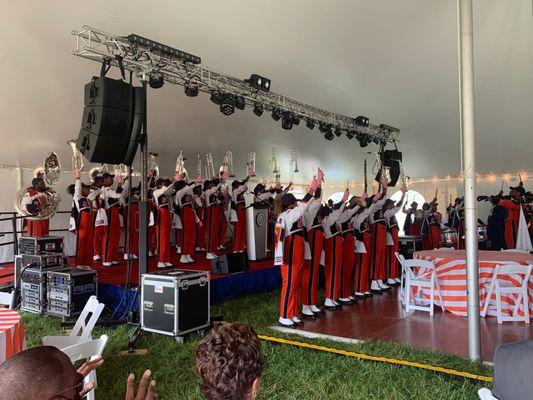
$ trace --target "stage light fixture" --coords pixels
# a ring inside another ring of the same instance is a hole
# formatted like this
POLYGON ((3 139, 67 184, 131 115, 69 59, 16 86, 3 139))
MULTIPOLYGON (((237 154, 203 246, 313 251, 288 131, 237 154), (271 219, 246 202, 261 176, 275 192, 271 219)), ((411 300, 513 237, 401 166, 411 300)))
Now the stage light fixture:
POLYGON ((184 87, 185 93, 186 96, 190 97, 194 97, 198 96, 199 89, 197 84, 195 84, 188 82, 190 83, 186 83, 184 87))
POLYGON ((154 89, 158 89, 162 87, 164 84, 164 79, 162 74, 158 73, 151 73, 149 79, 149 86, 154 89))
POLYGON ((216 91, 213 91, 210 98, 211 102, 212 102, 217 105, 220 105, 222 101, 222 97, 220 93, 216 91))
POLYGON ((372 142, 377 145, 379 145, 381 142, 379 138, 380 137, 375 136, 372 138, 372 142))
POLYGON ((175 57, 194 64, 201 64, 201 58, 183 51, 179 50, 144 37, 135 34, 131 34, 126 37, 131 43, 136 44, 142 47, 146 47, 154 51, 158 52, 175 57))
POLYGON ((228 116, 234 113, 235 111, 235 101, 233 95, 228 93, 226 93, 222 95, 222 100, 220 106, 220 110, 224 115, 228 116))
POLYGON ((324 138, 329 141, 333 140, 334 136, 332 129, 327 129, 324 135, 324 138))
POLYGON ((315 121, 313 119, 309 118, 306 121, 306 127, 312 130, 313 128, 314 130, 315 125, 315 121))
POLYGON ((276 108, 274 108, 271 115, 274 120, 277 121, 281 118, 282 114, 282 111, 280 109, 276 108))
POLYGON ((337 137, 340 137, 342 134, 342 132, 340 128, 338 127, 337 127, 334 132, 337 137))
POLYGON ((294 125, 299 125, 300 121, 300 116, 295 114, 293 114, 292 117, 292 121, 294 125))
POLYGON ((240 96, 236 96, 235 99, 235 107, 240 110, 244 110, 245 108, 245 101, 244 97, 240 96))
POLYGON ((261 76, 257 74, 252 74, 249 79, 245 79, 245 83, 246 82, 251 86, 256 89, 265 91, 269 91, 270 89, 271 83, 270 79, 261 76))
POLYGON ((254 106, 253 111, 254 114, 259 117, 260 116, 263 114, 263 107, 260 103, 256 103, 254 106))
POLYGON ((286 130, 288 130, 292 129, 293 125, 293 114, 289 112, 285 112, 283 113, 282 122, 282 128, 286 130))
POLYGON ((380 126, 379 127, 384 130, 386 130, 390 132, 394 132, 399 133, 400 131, 400 129, 384 124, 380 124, 380 126))
POLYGON ((370 139, 367 134, 366 134, 358 132, 356 134, 356 139, 357 139, 359 143, 361 148, 363 148, 367 146, 369 142, 370 139))
POLYGON ((351 130, 348 130, 346 133, 346 137, 351 140, 355 137, 356 134, 357 133, 351 130))
POLYGON ((369 119, 366 117, 362 116, 358 116, 357 118, 356 116, 355 122, 358 126, 367 127, 369 126, 369 119))

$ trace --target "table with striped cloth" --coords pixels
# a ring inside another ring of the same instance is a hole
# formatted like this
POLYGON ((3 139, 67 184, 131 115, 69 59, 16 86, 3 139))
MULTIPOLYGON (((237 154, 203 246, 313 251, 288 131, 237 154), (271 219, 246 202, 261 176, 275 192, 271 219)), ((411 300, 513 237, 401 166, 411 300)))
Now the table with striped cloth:
POLYGON ((24 348, 24 328, 22 320, 18 312, 6 309, 0 308, 0 364, 15 354, 22 351, 24 348))
MULTIPOLYGON (((414 257, 420 259, 433 261, 436 267, 438 280, 442 293, 445 309, 455 314, 463 316, 467 316, 466 275, 466 259, 465 250, 434 250, 415 252, 414 257)), ((484 305, 489 287, 496 265, 512 263, 527 264, 533 264, 533 254, 496 251, 485 251, 481 250, 479 256, 480 313, 484 305)), ((510 315, 512 311, 512 300, 502 296, 503 312, 510 315)), ((497 316, 494 294, 490 302, 487 315, 497 316)), ((530 299, 533 294, 533 277, 530 277, 529 286, 530 299)), ((417 294, 422 298, 429 298, 429 294, 424 292, 417 294)), ((437 293, 435 293, 436 303, 440 305, 440 300, 437 293)), ((533 310, 533 304, 529 303, 530 310, 533 310)), ((523 309, 518 312, 523 316, 523 309)))

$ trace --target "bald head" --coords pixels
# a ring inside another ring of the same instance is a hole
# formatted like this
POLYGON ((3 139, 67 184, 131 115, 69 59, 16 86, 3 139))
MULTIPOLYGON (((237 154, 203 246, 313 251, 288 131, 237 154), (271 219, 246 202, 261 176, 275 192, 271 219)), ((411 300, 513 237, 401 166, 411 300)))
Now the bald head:
POLYGON ((56 348, 51 346, 40 346, 19 353, 0 365, 0 400, 47 399, 53 399, 55 395, 68 388, 72 389, 61 394, 66 397, 75 398, 77 389, 73 387, 77 384, 78 379, 77 372, 67 355, 56 348))

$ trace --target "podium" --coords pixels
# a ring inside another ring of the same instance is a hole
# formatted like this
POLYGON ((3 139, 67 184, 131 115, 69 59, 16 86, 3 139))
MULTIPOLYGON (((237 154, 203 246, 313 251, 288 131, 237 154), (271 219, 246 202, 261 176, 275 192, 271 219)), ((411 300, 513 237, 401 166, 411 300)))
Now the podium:
POLYGON ((248 259, 254 261, 266 259, 267 255, 268 227, 268 206, 260 205, 252 205, 246 209, 247 233, 246 231, 247 247, 248 259))

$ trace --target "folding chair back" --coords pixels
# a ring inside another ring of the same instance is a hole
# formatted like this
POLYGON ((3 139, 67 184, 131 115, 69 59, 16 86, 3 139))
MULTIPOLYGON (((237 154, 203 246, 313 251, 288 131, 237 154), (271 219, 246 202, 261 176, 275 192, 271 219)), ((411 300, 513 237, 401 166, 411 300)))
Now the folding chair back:
POLYGON ((406 278, 404 292, 405 301, 403 301, 406 311, 415 310, 428 311, 432 315, 434 314, 435 296, 435 290, 438 294, 441 305, 441 309, 444 311, 443 297, 438 282, 436 267, 432 261, 417 259, 412 259, 408 260, 403 260, 402 264, 405 268, 406 278), (413 288, 416 287, 422 292, 429 291, 429 306, 416 305, 413 288))
POLYGON ((12 300, 13 296, 13 292, 7 293, 9 292, 0 292, 0 307, 10 309, 11 307, 12 300))
POLYGON ((91 333, 103 310, 105 306, 104 304, 99 302, 96 296, 91 296, 84 307, 84 308, 72 330, 69 336, 79 336, 81 342, 89 340, 91 337, 91 333))

